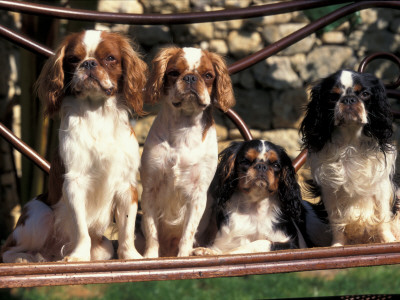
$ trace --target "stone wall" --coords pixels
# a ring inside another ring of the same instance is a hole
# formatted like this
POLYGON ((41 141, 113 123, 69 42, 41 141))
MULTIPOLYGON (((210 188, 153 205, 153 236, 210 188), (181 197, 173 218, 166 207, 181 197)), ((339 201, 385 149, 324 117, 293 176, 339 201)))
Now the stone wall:
MULTIPOLYGON (((291 157, 296 157, 300 147, 297 131, 303 116, 303 109, 307 101, 307 86, 314 81, 336 71, 341 68, 357 69, 359 63, 366 54, 377 51, 400 51, 400 11, 384 9, 367 9, 352 16, 331 30, 315 33, 273 56, 241 72, 232 76, 237 103, 234 108, 250 127, 255 138, 266 138, 278 143, 287 148, 291 157)), ((184 25, 136 26, 97 24, 97 29, 108 29, 126 32, 139 43, 148 63, 160 47, 175 44, 182 46, 191 45, 216 52, 224 56, 229 63, 233 62, 253 53, 303 27, 309 23, 311 14, 298 12, 249 19, 184 25)), ((99 10, 104 11, 136 13, 170 13, 219 10, 225 8, 234 8, 265 4, 273 2, 265 0, 141 0, 120 1, 100 0, 99 10)), ((224 142, 221 147, 225 146, 228 140, 240 138, 239 134, 232 123, 223 116, 217 116, 220 140, 224 142)), ((377 68, 377 76, 392 79, 398 77, 393 73, 399 71, 389 63, 382 63, 377 68)), ((143 142, 154 116, 137 121, 136 131, 143 142)), ((158 109, 147 108, 154 113, 158 109)))

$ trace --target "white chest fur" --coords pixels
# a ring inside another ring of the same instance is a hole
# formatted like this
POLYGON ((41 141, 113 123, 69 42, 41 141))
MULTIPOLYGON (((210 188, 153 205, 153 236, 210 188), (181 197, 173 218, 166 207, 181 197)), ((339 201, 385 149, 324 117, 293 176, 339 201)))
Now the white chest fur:
POLYGON ((118 107, 116 98, 109 98, 103 103, 94 103, 86 100, 71 98, 65 98, 61 111, 62 116, 59 135, 60 149, 60 154, 65 166, 65 177, 69 183, 77 182, 85 186, 87 202, 87 214, 88 222, 100 222, 107 226, 113 209, 113 199, 117 191, 129 190, 130 186, 136 186, 136 176, 139 165, 138 143, 130 126, 127 111, 118 107), (92 210, 98 212, 103 211, 104 215, 91 215, 92 210))
POLYGON ((218 233, 212 248, 217 249, 223 253, 230 250, 253 242, 259 240, 267 240, 271 242, 277 242, 281 243, 288 242, 289 238, 282 232, 274 229, 274 223, 279 223, 278 217, 279 213, 279 209, 276 203, 274 197, 268 198, 255 202, 242 201, 247 197, 239 193, 235 193, 230 200, 226 209, 229 216, 229 219, 227 223, 223 225, 218 233))

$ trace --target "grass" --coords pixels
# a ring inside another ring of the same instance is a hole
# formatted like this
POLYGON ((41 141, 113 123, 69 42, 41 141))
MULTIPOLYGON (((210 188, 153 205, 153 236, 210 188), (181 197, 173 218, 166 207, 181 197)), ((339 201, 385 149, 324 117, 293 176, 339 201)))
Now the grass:
POLYGON ((142 299, 188 299, 192 300, 201 299, 235 299, 239 300, 254 299, 276 299, 283 298, 329 296, 365 294, 400 294, 400 286, 397 281, 400 276, 400 265, 359 268, 342 270, 305 272, 299 273, 263 275, 242 277, 193 280, 146 282, 99 285, 73 286, 26 288, 0 290, 0 299, 20 299, 45 300, 59 299, 63 300, 76 299, 103 299, 107 300, 142 299))

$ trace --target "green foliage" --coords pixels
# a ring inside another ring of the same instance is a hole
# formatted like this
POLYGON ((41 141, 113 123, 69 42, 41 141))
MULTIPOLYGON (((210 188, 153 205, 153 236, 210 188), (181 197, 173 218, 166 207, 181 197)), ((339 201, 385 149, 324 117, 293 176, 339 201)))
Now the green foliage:
POLYGON ((225 278, 172 281, 144 282, 101 285, 45 287, 25 289, 0 290, 0 299, 50 300, 55 299, 67 300, 74 299, 103 299, 107 300, 144 299, 161 299, 165 300, 180 299, 187 300, 206 299, 231 299, 235 300, 258 299, 277 299, 282 298, 327 296, 373 294, 400 294, 400 288, 395 279, 400 277, 400 265, 398 266, 385 266, 325 271, 320 271, 284 274, 278 274, 225 278))
MULTIPOLYGON (((341 7, 347 5, 345 4, 336 4, 338 5, 334 5, 318 8, 306 10, 304 12, 305 15, 312 21, 318 20, 328 14, 337 10, 341 7)), ((331 31, 335 29, 345 22, 348 21, 350 22, 351 26, 353 26, 361 24, 361 20, 359 12, 358 11, 356 12, 351 14, 342 18, 341 18, 334 22, 326 26, 322 29, 322 32, 326 32, 331 31)))

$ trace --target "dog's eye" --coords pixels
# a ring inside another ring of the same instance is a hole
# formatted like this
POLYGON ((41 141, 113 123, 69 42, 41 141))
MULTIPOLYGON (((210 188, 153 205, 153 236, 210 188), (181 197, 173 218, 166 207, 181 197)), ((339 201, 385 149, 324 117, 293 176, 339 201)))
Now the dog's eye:
POLYGON ((107 55, 106 61, 112 62, 116 61, 115 57, 111 55, 109 55, 108 57, 107 55))
POLYGON ((251 165, 251 161, 245 158, 243 159, 239 162, 242 166, 243 165, 247 166, 251 165))
POLYGON ((208 80, 213 79, 213 74, 209 73, 207 73, 203 76, 208 80))
POLYGON ((66 59, 68 63, 72 64, 76 64, 80 62, 80 60, 77 56, 71 55, 72 56, 68 56, 66 59))
POLYGON ((280 164, 276 162, 272 164, 272 168, 277 171, 279 171, 281 168, 280 164))
POLYGON ((329 101, 332 102, 337 102, 339 100, 340 96, 339 94, 335 93, 330 93, 329 96, 329 101))
POLYGON ((362 99, 368 99, 370 97, 370 93, 366 91, 363 91, 360 95, 362 99))
POLYGON ((174 77, 178 77, 180 74, 178 71, 174 70, 170 71, 166 74, 169 76, 174 77))

